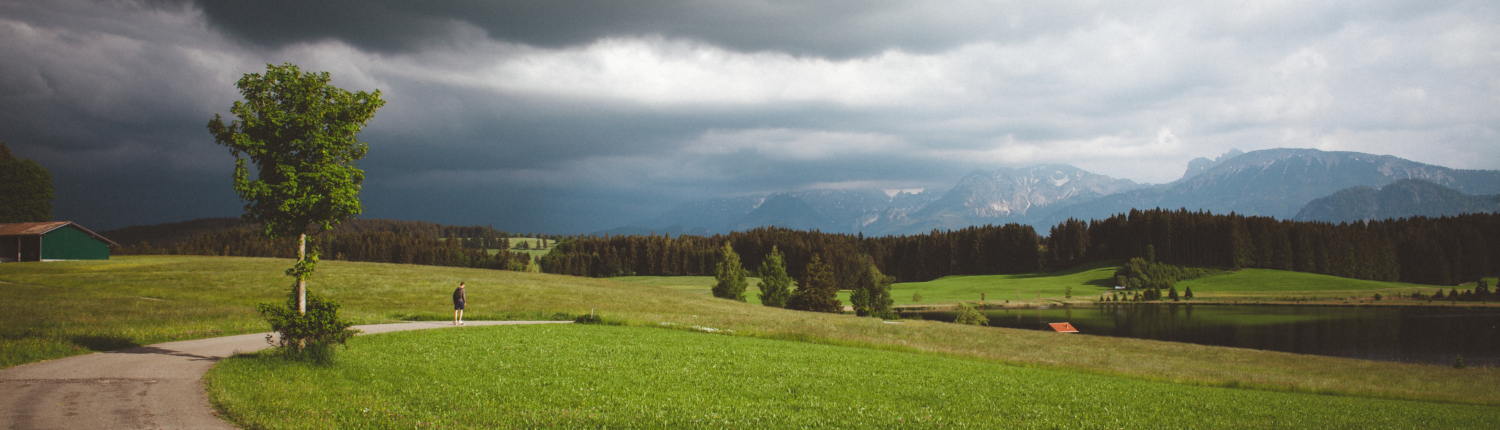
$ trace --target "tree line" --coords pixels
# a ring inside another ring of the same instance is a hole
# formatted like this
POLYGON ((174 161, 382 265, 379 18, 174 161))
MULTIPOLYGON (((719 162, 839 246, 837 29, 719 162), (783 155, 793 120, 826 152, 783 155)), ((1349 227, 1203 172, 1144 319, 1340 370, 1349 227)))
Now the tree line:
MULTIPOLYGON (((504 247, 509 234, 489 227, 479 226, 450 226, 427 222, 374 219, 370 220, 351 220, 318 237, 311 245, 317 247, 323 258, 334 260, 479 268, 516 271, 537 270, 535 262, 528 254, 511 252, 504 247)), ((242 225, 197 235, 189 238, 159 245, 146 241, 117 248, 112 252, 124 255, 201 255, 288 258, 296 258, 296 238, 268 239, 252 226, 242 225)))
POLYGON ((1180 266, 1227 269, 1260 268, 1325 274, 1349 278, 1445 285, 1473 282, 1500 269, 1500 214, 1473 214, 1437 218, 1417 217, 1405 219, 1347 223, 1301 222, 1264 217, 1157 209, 1132 211, 1101 220, 1083 221, 1071 219, 1050 228, 1048 236, 1040 237, 1032 227, 1016 224, 976 227, 915 235, 868 238, 858 235, 767 227, 709 237, 656 235, 577 238, 561 244, 540 261, 544 272, 591 277, 634 275, 669 276, 713 274, 724 242, 730 243, 748 267, 762 261, 774 245, 784 254, 787 273, 802 280, 814 254, 830 267, 836 284, 855 285, 869 261, 880 271, 903 282, 921 282, 952 275, 1014 274, 1066 268, 1097 261, 1127 261, 1134 258, 1180 266))

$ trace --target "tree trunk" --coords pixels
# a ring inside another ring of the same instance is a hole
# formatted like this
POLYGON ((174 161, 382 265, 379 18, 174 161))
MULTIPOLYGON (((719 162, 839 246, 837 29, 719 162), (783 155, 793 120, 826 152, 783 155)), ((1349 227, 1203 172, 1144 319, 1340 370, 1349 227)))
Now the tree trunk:
MULTIPOLYGON (((298 310, 300 314, 305 314, 306 310, 306 297, 305 276, 299 272, 297 279, 298 310)), ((302 234, 299 239, 299 263, 305 263, 306 255, 306 234, 302 234)))

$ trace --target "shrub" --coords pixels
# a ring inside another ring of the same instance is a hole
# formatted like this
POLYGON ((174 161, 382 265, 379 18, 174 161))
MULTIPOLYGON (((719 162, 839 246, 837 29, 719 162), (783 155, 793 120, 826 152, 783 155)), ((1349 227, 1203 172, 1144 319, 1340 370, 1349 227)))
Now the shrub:
POLYGON ((966 303, 959 302, 958 307, 958 315, 954 322, 958 324, 973 325, 988 325, 989 321, 987 317, 971 306, 966 303))
POLYGON ((573 321, 578 324, 592 324, 605 325, 620 326, 625 325, 623 321, 616 320, 611 318, 606 318, 601 315, 592 312, 589 314, 577 316, 573 321))
POLYGON ((280 337, 267 336, 267 342, 275 346, 282 357, 292 360, 308 360, 322 364, 331 363, 335 345, 344 345, 349 338, 359 333, 358 329, 351 329, 352 322, 340 319, 337 314, 340 306, 337 302, 308 291, 306 295, 306 313, 297 312, 297 289, 295 284, 288 295, 287 302, 282 306, 272 303, 261 303, 255 308, 280 337))
POLYGON ((919 303, 921 302, 923 298, 919 291, 913 293, 912 300, 915 303, 919 303))

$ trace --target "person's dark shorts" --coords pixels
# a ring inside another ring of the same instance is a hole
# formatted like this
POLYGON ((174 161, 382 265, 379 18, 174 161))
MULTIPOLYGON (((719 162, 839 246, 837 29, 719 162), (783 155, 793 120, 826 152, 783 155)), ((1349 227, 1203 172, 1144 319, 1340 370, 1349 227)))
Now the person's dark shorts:
POLYGON ((455 302, 454 303, 454 309, 457 310, 464 310, 465 304, 463 301, 457 301, 455 302))

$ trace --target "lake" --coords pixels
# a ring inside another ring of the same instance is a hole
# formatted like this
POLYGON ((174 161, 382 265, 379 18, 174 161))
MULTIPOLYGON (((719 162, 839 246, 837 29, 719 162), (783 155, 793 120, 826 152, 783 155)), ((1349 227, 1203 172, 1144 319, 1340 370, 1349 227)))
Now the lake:
MULTIPOLYGON (((1069 322, 1084 334, 1148 339, 1375 360, 1451 365, 1460 354, 1467 365, 1500 365, 1500 309, 1397 306, 1379 307, 1200 305, 1179 304, 1105 304, 1097 306, 992 309, 984 311, 992 326, 1041 330, 1050 322, 1069 322)), ((921 311, 902 314, 917 314, 926 320, 952 321, 956 314, 948 311, 921 311)))

